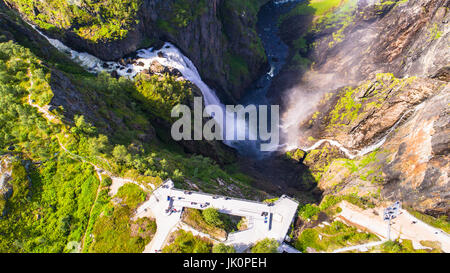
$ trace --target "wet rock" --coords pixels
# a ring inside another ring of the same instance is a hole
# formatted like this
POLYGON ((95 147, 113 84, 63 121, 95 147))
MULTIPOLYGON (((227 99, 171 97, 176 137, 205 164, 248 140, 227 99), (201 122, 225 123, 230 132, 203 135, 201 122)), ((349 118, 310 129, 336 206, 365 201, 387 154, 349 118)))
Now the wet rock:
POLYGON ((111 76, 114 78, 118 79, 119 77, 119 75, 117 71, 115 70, 114 69, 111 73, 111 76))
POLYGON ((122 59, 119 59, 118 63, 123 66, 126 66, 127 64, 125 60, 126 59, 120 58, 122 59))
POLYGON ((437 79, 443 81, 450 82, 450 66, 445 66, 437 71, 432 77, 432 78, 437 79))
POLYGON ((149 71, 153 72, 151 73, 156 73, 160 74, 164 73, 165 67, 159 63, 159 62, 155 60, 156 61, 154 61, 150 64, 149 71))

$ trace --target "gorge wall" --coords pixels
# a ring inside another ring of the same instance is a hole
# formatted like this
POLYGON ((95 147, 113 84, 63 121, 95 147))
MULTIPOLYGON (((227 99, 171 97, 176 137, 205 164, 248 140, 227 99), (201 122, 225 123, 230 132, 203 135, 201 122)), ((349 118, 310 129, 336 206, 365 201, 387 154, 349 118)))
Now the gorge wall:
MULTIPOLYGON (((254 0, 245 2, 237 1, 211 0, 185 0, 181 1, 169 0, 128 0, 123 5, 136 3, 138 8, 129 10, 131 22, 124 37, 100 37, 93 41, 88 34, 84 36, 80 34, 83 24, 79 18, 71 12, 75 8, 98 17, 106 17, 106 10, 93 11, 89 1, 76 1, 66 9, 54 10, 53 14, 48 15, 49 7, 38 3, 26 4, 21 4, 22 1, 6 1, 12 6, 19 10, 27 19, 34 21, 44 21, 44 26, 51 26, 43 30, 52 37, 57 38, 77 51, 85 51, 104 60, 116 60, 134 52, 141 47, 160 46, 166 41, 175 44, 196 66, 205 82, 217 90, 220 97, 226 101, 233 101, 241 98, 245 90, 260 74, 267 64, 267 60, 263 48, 255 30, 258 9, 269 0, 254 0), (60 17, 64 17, 68 24, 62 24, 60 17)), ((89 32, 96 32, 97 37, 102 34, 97 30, 93 29, 89 32)))
POLYGON ((285 110, 283 114, 287 147, 314 147, 302 161, 311 169, 324 194, 356 194, 376 203, 399 200, 406 205, 433 215, 449 214, 450 210, 448 191, 448 155, 449 139, 442 134, 448 134, 449 70, 449 1, 433 0, 429 1, 412 0, 408 1, 349 1, 322 17, 306 14, 292 14, 283 20, 281 35, 290 46, 291 61, 276 80, 270 93, 272 100, 281 103, 285 110), (342 146, 331 145, 329 141, 317 142, 320 140, 329 140, 342 146), (349 157, 343 149, 356 156, 349 157), (323 143, 318 146, 310 146, 316 143, 323 143))

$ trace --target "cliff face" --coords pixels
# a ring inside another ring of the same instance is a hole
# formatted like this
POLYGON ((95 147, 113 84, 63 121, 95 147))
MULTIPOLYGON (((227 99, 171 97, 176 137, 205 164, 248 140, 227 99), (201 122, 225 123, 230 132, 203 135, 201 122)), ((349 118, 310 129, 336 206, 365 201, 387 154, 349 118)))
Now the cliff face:
POLYGON ((285 102, 285 118, 296 117, 297 121, 289 130, 287 138, 303 147, 308 147, 322 138, 338 142, 341 148, 326 142, 309 152, 303 162, 309 166, 321 190, 326 194, 355 194, 378 203, 388 200, 400 200, 405 204, 432 215, 450 214, 448 174, 449 121, 448 116, 449 90, 449 53, 448 49, 449 33, 449 1, 433 0, 395 1, 357 1, 352 12, 345 16, 346 24, 327 25, 326 19, 310 27, 296 28, 299 32, 288 36, 289 23, 313 21, 311 17, 300 15, 282 23, 282 35, 291 48, 291 57, 298 53, 312 63, 310 68, 296 66, 293 59, 277 80, 277 87, 285 88, 285 93, 277 93, 273 89, 271 96, 281 102, 283 97, 289 97, 290 101, 285 102), (298 51, 294 41, 303 36, 309 42, 309 48, 298 51), (312 98, 317 107, 306 107, 312 98), (303 116, 295 115, 301 109, 306 109, 303 116))
POLYGON ((312 118, 300 125, 306 145, 312 144, 318 139, 330 139, 338 142, 351 151, 355 157, 350 157, 335 146, 325 143, 307 154, 304 163, 312 169, 318 179, 318 187, 327 194, 354 194, 370 199, 376 204, 387 200, 401 200, 404 204, 433 215, 449 214, 448 178, 450 141, 448 137, 450 126, 448 115, 448 104, 450 100, 449 86, 447 82, 425 78, 409 78, 398 80, 387 74, 379 74, 377 78, 354 88, 343 88, 321 106, 312 118), (371 152, 361 153, 372 145, 379 147, 371 152))
MULTIPOLYGON (((250 0, 245 3, 238 1, 210 0, 185 0, 181 1, 171 0, 141 0, 139 10, 135 16, 135 24, 131 26, 124 38, 118 39, 101 39, 94 42, 83 38, 75 32, 76 24, 63 31, 47 33, 57 38, 76 50, 88 52, 104 60, 116 60, 134 52, 139 48, 162 45, 162 41, 172 42, 196 65, 204 81, 219 91, 219 95, 226 100, 240 99, 244 91, 259 75, 266 63, 266 58, 259 39, 255 31, 257 10, 266 0, 250 0)), ((41 11, 36 8, 35 12, 37 16, 41 11)))
POLYGON ((332 90, 347 85, 354 85, 373 76, 377 73, 393 73, 396 77, 413 76, 422 76, 431 77, 448 73, 446 69, 450 55, 448 50, 449 30, 448 24, 449 20, 448 8, 450 4, 448 0, 373 1, 361 0, 353 0, 354 6, 338 8, 335 12, 334 20, 315 20, 312 15, 296 15, 282 21, 280 34, 283 39, 291 48, 290 54, 291 60, 279 77, 275 79, 273 87, 270 91, 270 96, 278 102, 283 103, 282 97, 286 97, 284 91, 300 85, 305 89, 316 91, 325 89, 332 90), (306 62, 311 64, 311 69, 299 64, 294 56, 303 58, 306 62), (308 45, 300 48, 296 44, 302 36, 308 45))
POLYGON ((449 0, 411 0, 404 2, 386 1, 381 4, 372 4, 368 1, 359 1, 354 14, 354 22, 343 29, 326 30, 336 35, 327 35, 317 40, 317 47, 313 52, 312 57, 316 62, 315 68, 322 71, 327 72, 341 68, 345 68, 344 77, 349 80, 358 81, 365 79, 373 72, 389 72, 398 77, 409 76, 430 76, 436 74, 439 69, 448 64, 450 56, 448 49, 449 30, 448 25, 449 16, 448 12, 449 0), (336 37, 337 31, 341 31, 340 38, 336 37))

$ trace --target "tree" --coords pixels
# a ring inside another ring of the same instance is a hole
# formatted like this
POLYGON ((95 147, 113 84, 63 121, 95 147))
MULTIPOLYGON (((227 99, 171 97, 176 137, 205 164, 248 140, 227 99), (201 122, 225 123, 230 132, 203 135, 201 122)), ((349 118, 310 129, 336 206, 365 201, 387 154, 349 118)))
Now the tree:
POLYGON ((279 246, 279 244, 275 239, 271 239, 267 238, 256 243, 251 249, 252 253, 277 253, 277 250, 279 246))
POLYGON ((97 131, 97 129, 93 126, 85 121, 85 119, 83 115, 80 116, 76 115, 75 115, 74 119, 75 125, 76 126, 71 128, 72 133, 79 134, 84 133, 88 135, 94 135, 97 131))
POLYGON ((212 208, 208 208, 202 211, 202 215, 204 219, 207 223, 216 227, 223 227, 224 223, 223 222, 220 218, 220 214, 219 213, 216 209, 212 208))
POLYGON ((223 243, 220 243, 213 246, 212 251, 214 253, 236 253, 236 251, 234 247, 230 245, 228 246, 223 243))
POLYGON ((115 159, 119 162, 126 162, 127 157, 128 153, 128 152, 125 146, 121 145, 116 145, 113 150, 112 154, 115 159))

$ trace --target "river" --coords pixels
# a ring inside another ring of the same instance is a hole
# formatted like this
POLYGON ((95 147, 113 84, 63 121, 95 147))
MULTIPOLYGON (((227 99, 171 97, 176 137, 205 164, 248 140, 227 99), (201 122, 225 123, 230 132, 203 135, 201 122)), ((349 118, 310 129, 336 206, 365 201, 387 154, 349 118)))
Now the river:
MULTIPOLYGON (((273 78, 278 75, 285 64, 288 56, 289 47, 283 42, 279 36, 278 18, 289 11, 297 4, 298 0, 282 0, 280 1, 270 1, 261 8, 258 14, 257 29, 257 33, 260 38, 268 59, 269 66, 268 71, 257 80, 253 84, 246 94, 238 103, 245 106, 252 105, 258 106, 263 105, 268 105, 270 110, 270 103, 266 96, 269 89, 272 83, 273 78)), ((249 140, 243 141, 235 141, 230 143, 232 147, 236 148, 240 154, 253 157, 259 159, 263 159, 271 155, 275 151, 279 150, 281 146, 277 144, 272 147, 270 151, 265 152, 260 149, 260 140, 253 141, 249 140)), ((278 134, 282 134, 280 128, 278 128, 278 134)), ((268 113, 271 113, 269 109, 268 113)), ((269 122, 271 117, 269 116, 269 122)), ((248 131, 248 123, 247 128, 248 131)))

